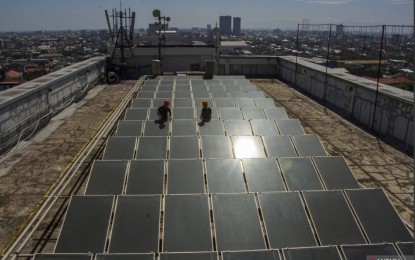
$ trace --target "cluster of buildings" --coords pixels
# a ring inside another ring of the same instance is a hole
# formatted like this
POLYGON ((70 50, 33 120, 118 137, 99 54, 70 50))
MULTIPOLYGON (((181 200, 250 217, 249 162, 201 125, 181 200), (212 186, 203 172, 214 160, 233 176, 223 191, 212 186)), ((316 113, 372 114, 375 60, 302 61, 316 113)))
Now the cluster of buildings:
POLYGON ((74 63, 96 56, 106 54, 109 37, 107 30, 98 30, 90 31, 86 30, 70 31, 44 31, 22 32, 4 32, 0 33, 0 89, 6 89, 49 73, 60 69, 74 63))

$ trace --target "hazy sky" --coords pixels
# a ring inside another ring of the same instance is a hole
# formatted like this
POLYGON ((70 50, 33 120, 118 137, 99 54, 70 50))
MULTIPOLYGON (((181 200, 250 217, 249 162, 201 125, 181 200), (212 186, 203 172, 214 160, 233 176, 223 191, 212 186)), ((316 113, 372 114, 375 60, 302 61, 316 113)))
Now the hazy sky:
MULTIPOLYGON (((414 0, 408 0, 202 0, 122 0, 122 7, 137 12, 136 28, 148 28, 148 24, 154 22, 152 15, 152 9, 161 9, 162 15, 171 16, 170 26, 183 28, 198 27, 205 27, 210 23, 213 27, 221 15, 241 16, 242 29, 263 28, 269 28, 294 29, 304 19, 309 19, 312 24, 328 23, 350 25, 414 25, 414 0)), ((103 29, 107 27, 104 13, 104 9, 110 11, 114 8, 119 9, 120 0, 0 0, 0 31, 52 30, 73 29, 103 29)))

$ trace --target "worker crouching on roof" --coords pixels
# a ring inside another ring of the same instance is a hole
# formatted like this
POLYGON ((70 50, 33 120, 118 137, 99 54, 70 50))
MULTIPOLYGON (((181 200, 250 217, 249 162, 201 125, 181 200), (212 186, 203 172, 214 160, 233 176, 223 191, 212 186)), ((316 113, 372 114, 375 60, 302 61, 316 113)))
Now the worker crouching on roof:
POLYGON ((159 118, 158 120, 155 120, 156 125, 157 123, 160 124, 160 128, 164 128, 165 125, 163 124, 166 122, 170 119, 171 115, 171 111, 169 107, 170 103, 169 100, 164 100, 163 105, 157 108, 157 114, 159 118))
POLYGON ((203 105, 201 112, 200 119, 198 125, 200 126, 202 126, 206 123, 204 122, 209 122, 211 119, 211 109, 212 108, 208 107, 208 102, 207 100, 203 100, 202 103, 202 107, 203 105))

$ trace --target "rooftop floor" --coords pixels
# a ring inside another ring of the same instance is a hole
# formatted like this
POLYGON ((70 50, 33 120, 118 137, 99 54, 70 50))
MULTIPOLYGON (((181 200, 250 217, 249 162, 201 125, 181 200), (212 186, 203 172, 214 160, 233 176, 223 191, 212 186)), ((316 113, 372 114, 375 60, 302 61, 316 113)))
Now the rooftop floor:
MULTIPOLYGON (((51 124, 26 146, 16 152, 6 160, 1 162, 0 171, 0 215, 0 248, 5 247, 14 234, 23 226, 29 214, 35 210, 37 206, 84 146, 93 136, 102 123, 120 102, 136 82, 127 81, 117 85, 98 86, 89 98, 75 105, 55 118, 51 124)), ((344 156, 359 182, 366 188, 375 187, 383 187, 402 218, 412 227, 414 219, 413 210, 413 166, 414 162, 412 158, 385 144, 295 91, 286 85, 276 80, 267 80, 257 79, 250 80, 275 99, 277 105, 285 107, 290 118, 298 118, 307 134, 318 134, 326 150, 331 155, 344 156)), ((82 183, 87 177, 89 166, 87 161, 84 169, 79 171, 79 175, 72 184, 74 188, 68 189, 68 194, 83 194, 84 187, 82 183)), ((42 239, 56 239, 56 234, 52 233, 45 238, 43 231, 30 243, 36 247, 42 239)), ((36 248, 34 252, 52 252, 53 248, 46 246, 42 248, 36 248)), ((50 228, 50 223, 45 223, 44 228, 50 228)))

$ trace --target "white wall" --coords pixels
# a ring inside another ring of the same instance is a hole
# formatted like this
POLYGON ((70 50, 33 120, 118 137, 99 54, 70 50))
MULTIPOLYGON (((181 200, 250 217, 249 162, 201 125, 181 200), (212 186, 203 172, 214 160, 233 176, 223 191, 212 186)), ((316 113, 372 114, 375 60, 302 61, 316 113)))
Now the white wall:
POLYGON ((297 63, 297 73, 294 58, 279 57, 278 62, 278 77, 285 81, 294 85, 326 106, 332 109, 347 119, 358 124, 364 128, 370 131, 372 130, 373 117, 375 117, 373 132, 381 136, 386 140, 409 152, 413 152, 414 108, 413 93, 398 90, 394 90, 387 86, 381 86, 380 91, 376 92, 376 82, 369 82, 357 77, 329 70, 326 79, 325 67, 302 61, 297 63), (374 114, 376 93, 377 93, 376 112, 374 114))

